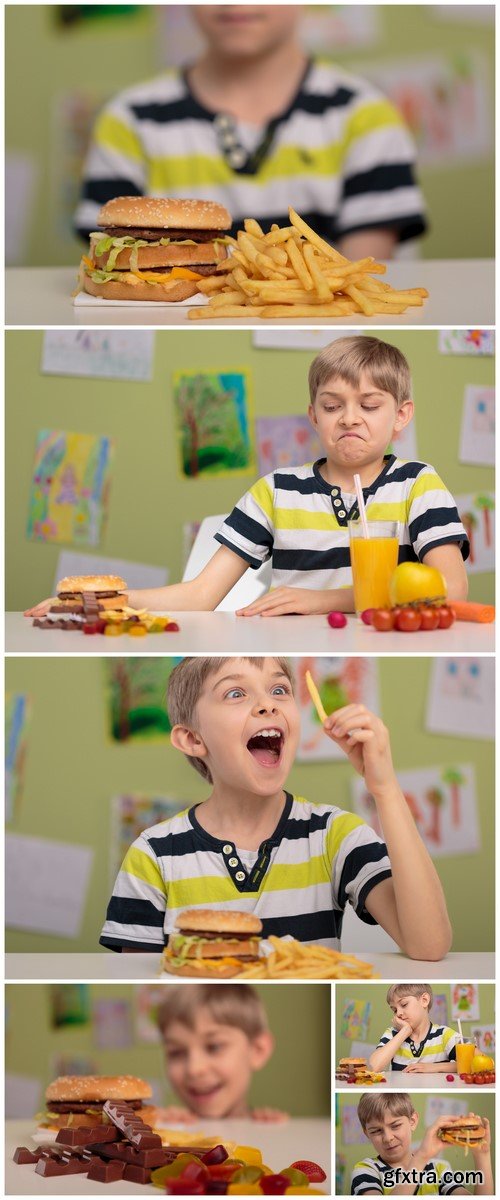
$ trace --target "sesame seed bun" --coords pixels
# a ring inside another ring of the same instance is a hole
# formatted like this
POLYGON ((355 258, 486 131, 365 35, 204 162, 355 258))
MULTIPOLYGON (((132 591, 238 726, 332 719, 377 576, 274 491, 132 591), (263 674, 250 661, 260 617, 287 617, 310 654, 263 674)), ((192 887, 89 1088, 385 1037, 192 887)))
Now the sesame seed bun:
POLYGON ((227 231, 231 226, 231 218, 226 208, 218 203, 207 200, 143 197, 117 197, 107 202, 101 209, 96 222, 101 229, 110 226, 136 227, 142 226, 152 229, 202 229, 227 231))
POLYGON ((57 587, 57 593, 77 592, 79 593, 88 592, 98 593, 100 591, 121 591, 126 590, 127 586, 126 582, 121 577, 112 575, 78 575, 74 576, 65 577, 58 582, 57 587))
POLYGON ((251 934, 260 934, 262 930, 262 923, 258 917, 251 913, 210 909, 189 909, 180 913, 176 920, 176 927, 182 931, 226 933, 251 934))
POLYGON ((78 1102, 76 1103, 112 1100, 136 1100, 149 1099, 152 1095, 152 1090, 149 1084, 140 1078, 129 1075, 115 1076, 66 1076, 56 1078, 46 1089, 45 1096, 47 1101, 78 1102))

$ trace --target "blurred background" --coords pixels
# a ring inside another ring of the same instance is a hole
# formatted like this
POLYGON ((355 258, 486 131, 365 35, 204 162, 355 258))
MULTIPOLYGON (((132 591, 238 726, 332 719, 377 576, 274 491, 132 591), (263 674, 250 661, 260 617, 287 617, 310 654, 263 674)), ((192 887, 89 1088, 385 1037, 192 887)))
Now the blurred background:
MULTIPOLYGON (((44 1108, 44 1089, 59 1074, 133 1074, 145 1079, 153 1088, 153 1103, 160 1105, 179 1103, 166 1081, 162 1046, 156 1026, 155 1011, 167 985, 38 984, 6 986, 6 1117, 30 1117, 44 1108)), ((330 1117, 330 985, 285 985, 256 987, 266 1009, 270 1028, 277 1043, 267 1067, 254 1075, 249 1099, 252 1105, 278 1108, 295 1117, 330 1117), (300 1040, 295 1034, 300 1027, 300 1040)))
MULTIPOLYGON (((208 786, 169 741, 169 726, 165 711, 165 689, 174 659, 153 656, 125 658, 8 657, 6 661, 7 719, 6 950, 22 952, 96 952, 111 889, 124 854, 140 830, 207 798, 208 786)), ((395 766, 408 804, 443 883, 452 923, 454 951, 494 951, 494 726, 493 659, 468 657, 454 659, 417 657, 294 658, 293 663, 303 735, 288 782, 289 790, 319 804, 333 804, 358 813, 377 827, 376 813, 360 779, 318 725, 304 682, 305 669, 311 668, 327 711, 356 700, 379 712, 390 731, 395 766)), ((353 914, 345 917, 343 950, 375 948, 384 932, 362 923, 353 914)))
MULTIPOLYGON (((152 77, 166 67, 190 63, 201 46, 190 20, 189 5, 12 5, 6 5, 6 104, 7 262, 18 265, 64 265, 78 261, 81 246, 72 234, 72 219, 90 130, 98 110, 119 90, 152 77)), ((302 38, 309 53, 336 62, 376 84, 399 106, 417 142, 419 173, 430 216, 430 232, 416 252, 428 258, 483 258, 494 254, 494 5, 305 5, 302 38)))
MULTIPOLYGON (((355 1163, 365 1157, 373 1156, 372 1145, 364 1135, 357 1121, 356 1110, 357 1103, 352 1093, 337 1095, 336 1148, 336 1194, 349 1194, 351 1175, 355 1163)), ((466 1092, 460 1093, 460 1099, 431 1093, 410 1093, 415 1110, 419 1115, 419 1124, 412 1141, 414 1147, 420 1142, 423 1132, 439 1115, 464 1114, 472 1110, 479 1115, 488 1119, 491 1125, 493 1169, 495 1148, 495 1096, 468 1088, 466 1092)), ((475 1170, 471 1155, 465 1156, 463 1150, 446 1145, 441 1156, 449 1163, 454 1171, 475 1170)))
MULTIPOLYGON (((341 1057, 367 1057, 372 1053, 386 1029, 393 1025, 393 1015, 387 1003, 387 985, 375 983, 370 985, 362 983, 340 984, 336 985, 336 1013, 335 1056, 337 1065, 341 1057)), ((493 984, 469 984, 432 982, 433 1002, 429 1010, 429 1018, 433 1024, 458 1028, 454 1010, 459 1013, 465 1040, 475 1040, 479 1051, 495 1056, 495 989, 493 984)), ((408 1082, 408 1078, 401 1074, 400 1082, 404 1087, 408 1082)), ((427 982, 423 978, 417 982, 427 982)))
MULTIPOLYGON (((54 593, 56 580, 64 575, 105 571, 122 574, 130 586, 152 586, 179 580, 202 518, 226 514, 259 476, 279 467, 313 461, 322 453, 308 422, 308 371, 313 355, 335 336, 328 330, 232 331, 230 341, 224 332, 198 329, 160 332, 95 330, 9 331, 6 337, 6 609, 21 610, 54 593), (94 557, 60 563, 61 552, 94 557)), ((470 599, 494 604, 494 380, 493 331, 484 330, 374 330, 373 334, 396 345, 408 358, 413 377, 415 417, 403 436, 394 440, 393 449, 401 458, 430 462, 455 497, 473 549, 468 564, 470 599)))

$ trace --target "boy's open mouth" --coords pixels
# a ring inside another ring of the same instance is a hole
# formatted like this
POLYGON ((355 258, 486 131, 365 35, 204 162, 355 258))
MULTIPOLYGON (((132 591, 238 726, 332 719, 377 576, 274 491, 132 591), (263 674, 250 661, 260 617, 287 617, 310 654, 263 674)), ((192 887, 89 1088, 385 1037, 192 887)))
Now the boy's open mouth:
POLYGON ((280 762, 284 741, 284 736, 282 732, 275 727, 261 730, 250 738, 247 744, 247 749, 260 765, 267 767, 274 767, 280 762))

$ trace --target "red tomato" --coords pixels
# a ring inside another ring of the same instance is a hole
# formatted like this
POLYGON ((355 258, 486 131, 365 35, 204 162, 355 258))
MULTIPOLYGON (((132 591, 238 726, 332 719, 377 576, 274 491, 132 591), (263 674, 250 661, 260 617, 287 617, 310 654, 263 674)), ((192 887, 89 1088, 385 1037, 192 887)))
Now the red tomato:
POLYGON ((439 626, 439 613, 436 607, 431 606, 421 607, 420 613, 421 621, 421 630, 436 630, 439 626))
POLYGON ((369 608, 364 610, 361 614, 361 618, 364 624, 371 625, 373 620, 373 614, 375 610, 373 608, 369 608))
POLYGON ((384 632, 392 630, 394 627, 394 620, 392 612, 387 609, 379 609, 373 611, 372 619, 372 623, 375 629, 380 632, 384 632))
POLYGON ((451 627, 455 620, 455 615, 452 609, 445 605, 443 605, 438 607, 439 621, 439 629, 446 629, 451 627))
POLYGON ((421 626, 421 613, 412 608, 402 608, 397 618, 396 627, 399 631, 410 632, 414 632, 419 630, 421 626))

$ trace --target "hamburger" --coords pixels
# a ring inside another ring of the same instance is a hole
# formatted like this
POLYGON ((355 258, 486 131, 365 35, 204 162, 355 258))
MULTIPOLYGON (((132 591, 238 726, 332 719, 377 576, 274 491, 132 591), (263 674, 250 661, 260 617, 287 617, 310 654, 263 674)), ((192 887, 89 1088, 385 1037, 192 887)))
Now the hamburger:
POLYGON ((238 974, 244 966, 258 961, 260 937, 262 926, 260 919, 250 913, 201 909, 189 909, 179 914, 176 923, 177 931, 170 935, 168 945, 163 953, 163 968, 172 974, 199 978, 205 976, 221 978, 230 978, 238 974))
POLYGON ((443 1118, 442 1123, 438 1131, 438 1136, 443 1143, 464 1148, 467 1152, 469 1148, 480 1147, 486 1136, 486 1131, 480 1117, 473 1114, 465 1116, 443 1118))
POLYGON ((101 208, 98 218, 99 231, 90 234, 89 254, 82 257, 80 268, 80 285, 86 293, 106 299, 169 302, 179 302, 196 295, 201 276, 213 274, 217 265, 227 259, 226 232, 231 228, 231 216, 222 205, 211 201, 140 197, 119 197, 109 201, 101 208))
POLYGON ((71 576, 61 579, 57 585, 57 596, 45 617, 34 619, 34 625, 43 628, 52 628, 68 630, 79 629, 86 625, 99 623, 103 613, 108 610, 113 611, 125 609, 128 601, 127 584, 121 577, 112 575, 91 575, 87 576, 71 576))
POLYGON ((126 1102, 131 1107, 143 1113, 143 1100, 151 1099, 152 1091, 150 1085, 141 1079, 130 1075, 116 1076, 92 1076, 65 1076, 56 1078, 47 1088, 45 1093, 46 1111, 43 1115, 42 1124, 51 1129, 60 1129, 68 1126, 79 1127, 94 1127, 108 1120, 102 1108, 107 1100, 126 1102))

